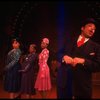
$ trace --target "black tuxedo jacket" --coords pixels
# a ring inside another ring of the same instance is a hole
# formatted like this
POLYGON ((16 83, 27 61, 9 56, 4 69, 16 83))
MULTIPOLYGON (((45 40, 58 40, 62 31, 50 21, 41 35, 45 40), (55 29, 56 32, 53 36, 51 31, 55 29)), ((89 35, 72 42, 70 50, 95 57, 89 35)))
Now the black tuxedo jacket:
POLYGON ((77 39, 79 38, 74 38, 72 42, 67 45, 66 49, 62 52, 61 52, 60 56, 60 60, 58 61, 62 61, 62 57, 65 55, 68 55, 72 57, 72 58, 77 57, 84 58, 85 60, 85 61, 84 65, 80 64, 77 64, 75 68, 72 67, 72 66, 61 62, 61 65, 58 70, 57 81, 58 79, 57 83, 58 81, 58 87, 62 87, 63 88, 68 87, 68 84, 72 85, 73 89, 73 90, 74 95, 79 96, 87 97, 85 96, 91 96, 92 92, 92 74, 93 72, 97 72, 100 71, 100 45, 94 42, 90 39, 80 47, 77 47, 77 39), (70 83, 72 82, 72 84, 70 83), (71 80, 72 78, 72 81, 71 80))

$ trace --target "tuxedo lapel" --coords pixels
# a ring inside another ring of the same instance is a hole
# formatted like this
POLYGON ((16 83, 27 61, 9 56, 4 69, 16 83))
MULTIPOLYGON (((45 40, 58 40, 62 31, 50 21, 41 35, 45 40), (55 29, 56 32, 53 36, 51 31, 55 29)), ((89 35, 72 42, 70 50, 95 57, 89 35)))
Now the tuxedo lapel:
POLYGON ((91 49, 92 43, 90 39, 85 43, 85 47, 84 52, 88 53, 89 51, 90 53, 91 49))

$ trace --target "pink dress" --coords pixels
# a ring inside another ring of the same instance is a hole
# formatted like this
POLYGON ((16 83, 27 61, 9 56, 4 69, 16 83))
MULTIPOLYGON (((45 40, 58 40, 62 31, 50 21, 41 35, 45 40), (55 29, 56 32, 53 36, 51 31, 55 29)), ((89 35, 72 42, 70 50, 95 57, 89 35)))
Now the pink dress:
POLYGON ((40 91, 50 90, 51 88, 51 84, 50 73, 49 68, 47 64, 48 59, 49 57, 49 53, 48 49, 44 48, 46 49, 43 49, 41 53, 39 55, 39 70, 36 81, 35 86, 36 89, 40 91))

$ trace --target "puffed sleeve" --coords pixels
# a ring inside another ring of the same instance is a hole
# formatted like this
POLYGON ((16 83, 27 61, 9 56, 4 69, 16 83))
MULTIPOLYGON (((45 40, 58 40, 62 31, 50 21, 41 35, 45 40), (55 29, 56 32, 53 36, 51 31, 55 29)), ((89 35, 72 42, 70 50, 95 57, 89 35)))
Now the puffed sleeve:
POLYGON ((21 55, 21 51, 18 49, 17 49, 13 51, 13 55, 11 56, 12 58, 11 57, 11 62, 10 62, 6 65, 5 70, 12 68, 19 60, 21 55))

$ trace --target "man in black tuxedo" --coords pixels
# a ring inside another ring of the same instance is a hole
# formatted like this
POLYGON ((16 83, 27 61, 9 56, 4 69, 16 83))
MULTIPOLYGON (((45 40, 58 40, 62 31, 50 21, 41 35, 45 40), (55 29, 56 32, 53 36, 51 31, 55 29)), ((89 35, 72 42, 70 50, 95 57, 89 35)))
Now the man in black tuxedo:
POLYGON ((94 19, 90 18, 84 21, 81 27, 81 32, 79 36, 73 40, 62 54, 61 57, 62 61, 61 65, 58 70, 57 79, 57 98, 70 98, 74 97, 76 99, 81 99, 92 98, 92 73, 100 71, 100 45, 92 41, 91 38, 94 34, 96 29, 96 23, 94 19))

